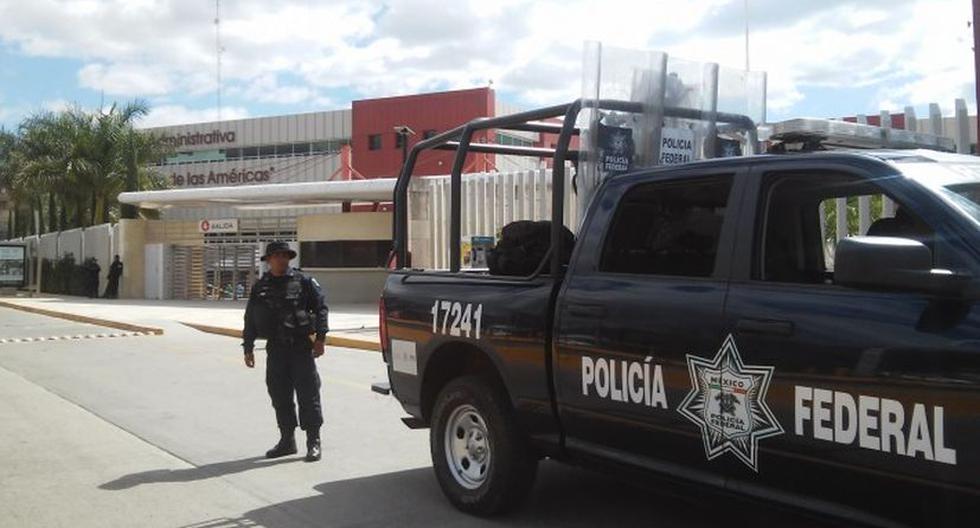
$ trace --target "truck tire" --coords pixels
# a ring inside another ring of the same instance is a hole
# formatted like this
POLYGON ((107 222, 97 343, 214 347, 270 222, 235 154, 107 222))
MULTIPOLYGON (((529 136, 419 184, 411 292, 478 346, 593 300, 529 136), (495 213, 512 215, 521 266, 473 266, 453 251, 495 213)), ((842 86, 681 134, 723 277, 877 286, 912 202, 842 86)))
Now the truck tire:
POLYGON ((431 454, 436 477, 445 495, 455 507, 466 513, 483 516, 505 513, 519 506, 528 494, 536 474, 537 462, 517 424, 503 393, 480 377, 466 376, 450 381, 437 397, 434 408, 430 437, 431 454))

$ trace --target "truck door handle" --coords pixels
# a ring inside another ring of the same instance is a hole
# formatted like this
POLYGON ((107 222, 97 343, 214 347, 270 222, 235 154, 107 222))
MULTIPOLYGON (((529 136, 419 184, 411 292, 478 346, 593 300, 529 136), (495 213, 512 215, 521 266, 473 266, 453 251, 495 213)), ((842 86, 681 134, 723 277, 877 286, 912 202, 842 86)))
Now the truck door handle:
POLYGON ((792 335, 794 331, 794 327, 793 323, 789 321, 754 319, 739 319, 736 324, 736 329, 739 333, 752 334, 760 334, 784 337, 788 337, 792 335))
POLYGON ((604 318, 607 314, 607 310, 604 305, 596 304, 571 304, 567 306, 567 313, 572 316, 591 318, 604 318))

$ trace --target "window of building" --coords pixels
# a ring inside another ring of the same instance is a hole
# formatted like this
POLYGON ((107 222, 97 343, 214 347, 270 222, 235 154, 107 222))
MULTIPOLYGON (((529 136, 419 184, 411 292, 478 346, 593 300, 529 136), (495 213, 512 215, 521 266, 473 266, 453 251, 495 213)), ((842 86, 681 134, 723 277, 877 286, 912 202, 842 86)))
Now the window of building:
POLYGON ((382 138, 381 134, 373 134, 368 136, 368 146, 369 150, 380 150, 382 147, 382 138))
POLYGON ((496 143, 503 145, 516 146, 530 147, 535 144, 532 140, 525 138, 497 132, 495 138, 496 143))
POLYGON ((405 137, 403 134, 395 133, 395 148, 400 149, 403 147, 405 137))
POLYGON ((423 138, 425 139, 429 139, 437 135, 438 133, 436 129, 428 129, 423 132, 423 138))
POLYGON ((288 158, 296 156, 306 156, 312 154, 333 154, 339 152, 341 147, 349 142, 342 140, 326 140, 315 142, 290 143, 274 145, 263 145, 250 147, 222 149, 214 150, 177 152, 157 162, 159 166, 189 164, 229 160, 249 160, 279 158, 288 158))
POLYGON ((312 143, 312 152, 315 154, 330 152, 330 142, 326 141, 321 141, 312 143))
POLYGON ((324 241, 300 242, 300 265, 304 268, 383 268, 392 245, 391 240, 347 240, 343 241, 324 241))
POLYGON ((732 177, 727 175, 702 179, 673 182, 658 182, 639 185, 628 191, 621 201, 606 238, 600 264, 600 271, 618 273, 706 277, 713 274, 730 189, 732 185, 732 177))

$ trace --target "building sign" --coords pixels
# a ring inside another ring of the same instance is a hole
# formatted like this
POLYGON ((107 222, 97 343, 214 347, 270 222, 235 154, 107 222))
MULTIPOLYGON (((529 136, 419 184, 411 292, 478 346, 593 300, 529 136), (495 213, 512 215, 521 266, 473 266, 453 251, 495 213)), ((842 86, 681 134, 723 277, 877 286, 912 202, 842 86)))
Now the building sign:
POLYGON ((26 283, 26 247, 22 245, 0 245, 0 286, 13 287, 23 287, 26 283))
POLYGON ((212 132, 179 134, 170 136, 164 136, 163 141, 169 146, 175 148, 187 146, 209 145, 235 143, 236 141, 236 133, 232 131, 213 130, 212 132))
POLYGON ((183 173, 171 172, 170 177, 170 183, 174 187, 221 186, 260 183, 268 183, 275 172, 275 166, 267 169, 243 169, 235 168, 222 172, 211 171, 198 173, 187 171, 183 173))
POLYGON ((666 127, 662 129, 661 137, 660 160, 660 165, 671 165, 685 163, 695 160, 695 149, 694 145, 695 141, 694 131, 686 128, 668 128, 666 127))
POLYGON ((200 221, 198 226, 201 233, 237 233, 239 227, 237 218, 230 219, 205 219, 200 221))

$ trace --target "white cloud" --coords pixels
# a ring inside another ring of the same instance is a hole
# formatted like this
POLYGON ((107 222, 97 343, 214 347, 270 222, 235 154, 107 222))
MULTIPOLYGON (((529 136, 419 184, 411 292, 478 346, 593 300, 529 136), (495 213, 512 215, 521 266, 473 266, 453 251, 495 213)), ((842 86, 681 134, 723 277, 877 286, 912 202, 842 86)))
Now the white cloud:
POLYGON ((276 74, 265 74, 254 80, 241 92, 242 96, 250 100, 269 103, 294 104, 298 103, 309 102, 317 97, 316 92, 308 86, 288 85, 280 85, 276 74))
POLYGON ((143 97, 169 93, 173 88, 169 72, 162 68, 132 63, 114 64, 110 66, 103 63, 90 63, 81 68, 78 73, 79 85, 97 91, 104 91, 106 94, 143 97))
MULTIPOLYGON (((141 119, 136 126, 140 128, 145 128, 214 121, 218 121, 218 113, 216 108, 195 109, 188 108, 182 105, 167 104, 153 107, 148 115, 141 119)), ((221 113, 221 120, 230 120, 246 118, 250 115, 247 109, 242 107, 223 107, 221 113)))
MULTIPOLYGON (((580 95, 582 40, 593 39, 621 47, 664 50, 676 56, 741 68, 744 63, 744 3, 740 0, 706 0, 680 3, 675 0, 629 0, 600 2, 584 0, 457 0, 393 0, 386 5, 350 0, 328 2, 240 0, 223 4, 222 23, 224 90, 243 101, 322 104, 325 92, 341 87, 360 97, 486 85, 490 78, 501 92, 529 104, 553 103, 580 95)), ((973 81, 968 3, 957 0, 824 0, 820 2, 787 2, 783 0, 753 0, 749 7, 752 67, 769 73, 769 108, 787 111, 807 97, 807 88, 877 87, 879 95, 868 105, 938 102, 966 94, 973 81)), ((80 85, 118 96, 199 96, 215 92, 214 4, 197 0, 116 0, 73 2, 68 6, 54 0, 0 3, 0 40, 29 55, 77 58, 85 62, 78 75, 80 85)), ((841 109, 842 114, 862 109, 841 109)))
POLYGON ((61 112, 77 106, 77 103, 74 103, 62 98, 54 99, 43 101, 40 106, 43 111, 50 112, 61 112))

